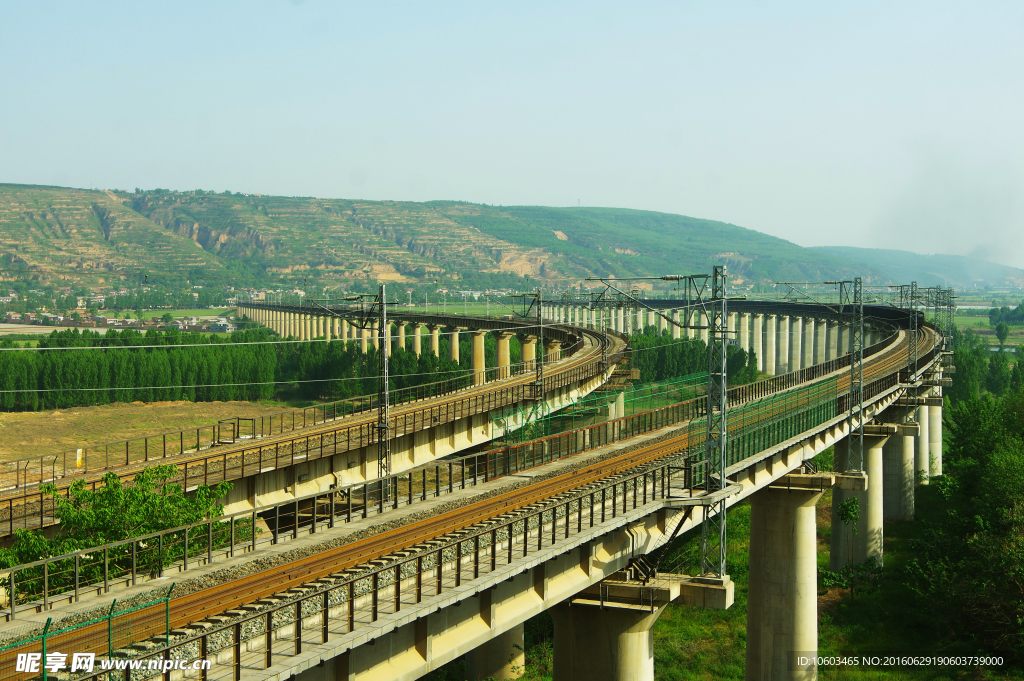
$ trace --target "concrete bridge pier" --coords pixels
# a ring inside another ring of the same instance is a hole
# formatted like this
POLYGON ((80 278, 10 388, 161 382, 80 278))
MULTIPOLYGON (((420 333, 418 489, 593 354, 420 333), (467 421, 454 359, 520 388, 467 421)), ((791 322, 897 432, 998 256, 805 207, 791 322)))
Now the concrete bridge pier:
MULTIPOLYGON (((897 426, 890 424, 879 426, 867 426, 877 434, 864 433, 864 470, 867 475, 867 489, 862 491, 834 488, 832 500, 832 523, 830 561, 830 569, 837 572, 849 563, 862 563, 872 556, 881 562, 883 555, 884 479, 884 448, 891 435, 896 433, 897 426), (838 516, 838 506, 850 497, 858 499, 859 517, 856 526, 845 524, 838 516)), ((841 472, 847 465, 847 441, 837 444, 836 469, 841 472), (843 456, 838 455, 839 450, 843 450, 843 456)))
POLYGON ((449 340, 450 345, 449 350, 450 359, 455 363, 459 363, 460 359, 459 340, 459 334, 460 330, 465 330, 461 327, 452 327, 449 340))
POLYGON ((754 313, 752 321, 752 349, 756 355, 758 371, 765 371, 763 339, 763 315, 754 313))
POLYGON ((524 371, 534 371, 536 368, 536 350, 537 336, 528 335, 520 339, 521 355, 521 361, 523 365, 524 371))
POLYGON ((839 323, 833 320, 828 323, 828 334, 826 356, 826 362, 838 358, 839 354, 839 342, 838 338, 841 327, 839 323))
MULTIPOLYGON (((935 387, 932 393, 928 408, 928 416, 930 463, 930 475, 935 476, 942 475, 942 460, 943 454, 942 431, 942 387, 935 387)), ((936 375, 941 379, 941 372, 936 375)))
POLYGON ((765 336, 765 349, 764 370, 768 375, 776 375, 776 348, 777 320, 775 315, 766 315, 765 336))
POLYGON ((468 666, 467 681, 486 681, 491 678, 495 681, 507 681, 519 678, 524 671, 525 663, 524 624, 520 623, 475 649, 466 656, 468 666))
MULTIPOLYGON (((674 324, 671 329, 671 338, 678 340, 680 337, 680 328, 674 324)), ((671 311, 673 321, 677 324, 680 323, 680 313, 678 309, 676 309, 671 311)))
POLYGON ((803 368, 803 346, 802 342, 803 336, 803 318, 794 316, 791 320, 791 332, 790 355, 790 371, 795 371, 803 368))
POLYGON ((545 362, 554 362, 561 359, 560 352, 561 342, 553 339, 545 339, 544 343, 545 353, 545 362))
POLYGON ((915 481, 914 464, 914 451, 915 437, 918 427, 916 423, 902 422, 908 410, 896 409, 886 413, 886 417, 896 422, 897 434, 888 440, 883 450, 884 481, 883 500, 883 519, 888 520, 914 520, 914 485, 915 481))
POLYGON ((929 419, 930 414, 928 405, 922 405, 917 407, 916 419, 920 427, 916 445, 915 470, 920 479, 920 484, 928 484, 928 479, 930 475, 930 463, 931 453, 929 443, 930 426, 929 419))
POLYGON ((498 378, 508 378, 511 374, 511 362, 510 339, 514 334, 510 332, 499 332, 496 332, 497 339, 496 346, 498 378))
POLYGON ((412 324, 412 347, 413 351, 417 357, 420 357, 422 353, 422 329, 424 325, 416 323, 412 324))
POLYGON ((820 491, 774 488, 768 487, 751 495, 750 561, 748 601, 745 678, 749 681, 808 681, 816 678, 816 666, 799 665, 795 655, 816 656, 818 640, 817 623, 816 504, 821 495, 820 491))
POLYGON ((655 602, 653 607, 614 603, 602 607, 598 604, 571 604, 567 601, 550 609, 554 622, 554 681, 654 681, 653 626, 667 605, 667 602, 655 602))
POLYGON ((815 330, 816 320, 809 317, 803 317, 803 334, 802 338, 803 354, 801 368, 807 368, 811 366, 815 363, 815 330))
POLYGON ((815 321, 815 332, 813 364, 819 364, 826 362, 827 335, 829 323, 826 319, 820 319, 815 321))
POLYGON ((474 385, 482 385, 486 380, 485 342, 486 330, 473 330, 471 332, 472 344, 471 360, 473 375, 473 381, 474 385))
POLYGON ((785 315, 778 316, 778 341, 776 369, 778 374, 784 374, 790 371, 789 347, 790 335, 790 317, 785 315))
POLYGON ((744 352, 748 352, 750 348, 750 313, 741 313, 739 317, 739 330, 738 334, 739 346, 744 352))
POLYGON ((430 350, 436 357, 440 358, 439 347, 439 331, 440 327, 435 325, 427 325, 430 333, 430 350))

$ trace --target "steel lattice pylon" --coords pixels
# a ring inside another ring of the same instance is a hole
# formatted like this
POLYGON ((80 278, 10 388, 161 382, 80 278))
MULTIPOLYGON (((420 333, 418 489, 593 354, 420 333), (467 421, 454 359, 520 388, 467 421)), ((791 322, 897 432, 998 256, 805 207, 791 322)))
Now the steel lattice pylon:
POLYGON ((391 464, 390 410, 389 397, 389 361, 388 352, 390 340, 389 335, 385 285, 381 284, 379 288, 379 314, 377 335, 379 368, 378 381, 378 418, 376 427, 377 433, 378 463, 378 477, 382 480, 390 475, 391 464))
MULTIPOLYGON (((726 369, 727 325, 726 266, 714 266, 711 303, 708 317, 709 325, 708 355, 709 359, 709 384, 707 398, 706 456, 708 462, 707 489, 709 493, 724 489, 727 484, 725 476, 726 470, 728 434, 727 411, 727 373, 726 369)), ((726 574, 726 502, 724 497, 705 507, 702 528, 701 574, 721 577, 726 574)))
POLYGON ((844 308, 848 303, 852 308, 853 319, 851 333, 851 358, 849 424, 847 468, 851 471, 863 471, 864 453, 863 371, 864 347, 864 323, 863 286, 861 277, 855 277, 850 288, 846 289, 846 300, 841 301, 844 308))

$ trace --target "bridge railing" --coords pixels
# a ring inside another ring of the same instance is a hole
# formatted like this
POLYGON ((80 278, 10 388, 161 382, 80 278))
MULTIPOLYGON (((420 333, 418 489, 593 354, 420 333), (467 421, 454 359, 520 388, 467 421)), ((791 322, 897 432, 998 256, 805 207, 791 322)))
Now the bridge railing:
MULTIPOLYGON (((234 480, 274 467, 318 459, 375 444, 378 440, 378 432, 374 423, 365 422, 348 426, 342 424, 335 428, 262 445, 256 444, 252 447, 226 449, 181 461, 170 459, 165 462, 178 467, 178 473, 170 482, 181 483, 187 491, 199 486, 234 480)), ((602 372, 604 367, 598 361, 570 367, 559 367, 545 374, 542 389, 529 382, 520 381, 514 385, 498 386, 486 393, 470 394, 457 398, 458 391, 448 393, 457 397, 437 406, 426 405, 420 409, 394 416, 392 435, 397 437, 439 424, 450 422, 524 400, 535 399, 538 392, 545 394, 566 385, 585 380, 602 372)), ((14 530, 46 526, 57 505, 55 499, 35 488, 0 497, 0 527, 6 525, 7 534, 13 534, 14 530)), ((568 346, 568 352, 575 353, 583 349, 583 339, 568 346)), ((123 479, 134 477, 134 472, 128 471, 118 475, 123 479)), ((95 479, 88 484, 94 489, 101 484, 101 480, 95 479)), ((69 494, 65 486, 62 493, 69 494)))
MULTIPOLYGON (((527 442, 431 464, 388 477, 300 497, 256 510, 232 514, 140 537, 91 548, 11 568, 4 581, 7 597, 7 619, 13 619, 18 609, 46 610, 57 600, 77 601, 84 592, 107 593, 112 586, 128 585, 210 562, 216 557, 256 550, 258 545, 298 537, 300 532, 313 532, 420 502, 665 428, 685 424, 673 434, 679 450, 701 465, 705 438, 704 400, 696 399, 654 409, 527 442)), ((837 381, 834 377, 734 408, 730 421, 730 465, 836 417, 837 381)), ((646 445, 641 442, 629 445, 635 449, 646 445)))

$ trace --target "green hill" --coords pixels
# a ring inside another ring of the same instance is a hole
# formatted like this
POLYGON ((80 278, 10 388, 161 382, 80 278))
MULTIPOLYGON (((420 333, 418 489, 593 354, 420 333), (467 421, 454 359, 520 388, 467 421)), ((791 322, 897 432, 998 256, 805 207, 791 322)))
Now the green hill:
POLYGON ((656 212, 608 208, 505 207, 443 201, 421 203, 267 196, 196 191, 99 191, 5 184, 0 186, 0 266, 6 271, 28 268, 37 279, 64 279, 83 284, 101 283, 125 275, 249 278, 294 280, 299 277, 328 282, 390 281, 456 284, 467 287, 523 286, 525 278, 565 286, 589 276, 656 276, 673 273, 708 272, 713 264, 727 263, 735 286, 781 281, 817 281, 861 275, 869 281, 909 280, 888 263, 858 262, 844 252, 803 248, 782 239, 726 223, 656 212))
POLYGON ((1024 270, 970 257, 949 255, 923 255, 907 251, 845 247, 818 247, 813 250, 856 263, 862 263, 885 274, 889 278, 902 282, 915 280, 923 286, 944 285, 958 288, 1017 287, 1024 285, 1024 270))

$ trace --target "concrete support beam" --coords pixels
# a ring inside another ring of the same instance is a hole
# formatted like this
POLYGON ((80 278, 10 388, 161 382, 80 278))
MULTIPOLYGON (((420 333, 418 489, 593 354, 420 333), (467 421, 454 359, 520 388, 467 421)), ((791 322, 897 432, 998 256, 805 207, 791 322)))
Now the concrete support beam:
POLYGON ((403 350, 407 349, 406 348, 406 326, 405 322, 398 322, 397 327, 397 347, 403 350))
MULTIPOLYGON (((914 439, 920 427, 915 423, 895 423, 897 431, 895 436, 889 438, 883 449, 883 473, 884 477, 883 502, 883 518, 887 520, 914 520, 914 439)), ((896 409, 896 418, 905 417, 906 410, 896 409)))
POLYGON ((800 667, 792 657, 796 651, 814 658, 817 650, 817 581, 815 517, 820 492, 766 488, 751 495, 750 559, 747 624, 745 678, 749 681, 788 679, 809 681, 817 677, 814 665, 800 667))
MULTIPOLYGON (((671 328, 671 337, 678 340, 680 337, 680 330, 679 326, 673 325, 671 328)), ((679 323, 680 321, 680 311, 677 309, 671 311, 672 318, 674 322, 679 323)))
POLYGON ((766 315, 765 351, 764 370, 768 375, 776 375, 776 357, 777 321, 775 315, 766 315))
POLYGON ((739 320, 739 333, 738 331, 739 347, 746 352, 750 350, 750 313, 741 313, 739 320))
POLYGON ((368 352, 371 330, 370 328, 364 327, 357 327, 359 335, 361 353, 365 354, 368 352))
MULTIPOLYGON (((864 469, 867 476, 867 488, 861 492, 837 489, 833 491, 830 569, 837 572, 849 563, 862 563, 870 557, 882 561, 884 501, 884 447, 889 438, 887 435, 877 436, 865 434, 864 443, 864 469), (859 517, 857 525, 846 525, 838 516, 838 506, 851 498, 858 499, 859 517)), ((848 463, 848 439, 835 446, 837 468, 845 468, 848 463)))
POLYGON ((413 334, 412 339, 413 351, 418 358, 422 353, 422 329, 424 325, 420 324, 412 324, 413 334))
POLYGON ((340 319, 340 328, 339 337, 343 340, 347 342, 350 338, 350 326, 348 320, 344 319, 340 319))

